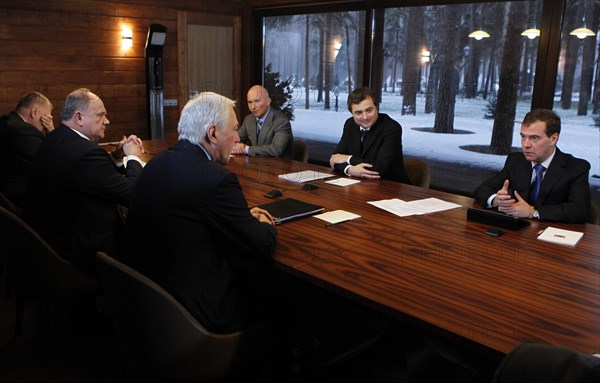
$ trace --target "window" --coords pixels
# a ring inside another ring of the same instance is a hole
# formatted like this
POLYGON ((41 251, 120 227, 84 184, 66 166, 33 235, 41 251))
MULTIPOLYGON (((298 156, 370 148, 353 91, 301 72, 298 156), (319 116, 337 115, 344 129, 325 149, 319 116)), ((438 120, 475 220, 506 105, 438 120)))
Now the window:
MULTIPOLYGON (((289 81, 294 118, 292 125, 295 137, 308 142, 310 161, 326 163, 341 135, 344 122, 350 116, 346 104, 347 94, 353 87, 364 85, 377 89, 381 95, 380 112, 388 114, 403 126, 403 149, 406 157, 417 157, 428 161, 432 172, 431 186, 469 195, 480 183, 501 168, 508 153, 520 149, 519 123, 532 106, 538 57, 546 57, 550 45, 540 48, 540 32, 549 33, 551 20, 542 21, 543 0, 463 3, 448 0, 452 4, 415 6, 328 13, 317 13, 263 17, 263 68, 278 75, 279 81, 289 81)), ((567 0, 566 4, 557 81, 555 109, 563 119, 563 129, 559 143, 560 149, 592 162, 591 183, 598 176, 599 136, 591 112, 597 113, 600 106, 600 89, 595 96, 591 89, 597 89, 597 34, 582 41, 564 31, 580 19, 596 32, 599 18, 598 6, 594 0, 567 0), (588 116, 576 116, 578 107, 560 109, 560 100, 566 97, 564 84, 570 78, 571 100, 587 104, 588 116)), ((552 63, 543 61, 543 71, 553 68, 552 63)))

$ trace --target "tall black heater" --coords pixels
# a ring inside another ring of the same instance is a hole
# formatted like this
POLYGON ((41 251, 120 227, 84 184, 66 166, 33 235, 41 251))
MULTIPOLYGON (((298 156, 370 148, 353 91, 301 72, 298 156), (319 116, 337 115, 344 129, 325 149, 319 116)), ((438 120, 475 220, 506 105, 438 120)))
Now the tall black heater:
POLYGON ((163 73, 162 52, 166 37, 167 27, 159 24, 153 24, 149 27, 145 51, 147 96, 149 139, 156 139, 164 138, 164 109, 163 104, 164 100, 163 89, 163 73))

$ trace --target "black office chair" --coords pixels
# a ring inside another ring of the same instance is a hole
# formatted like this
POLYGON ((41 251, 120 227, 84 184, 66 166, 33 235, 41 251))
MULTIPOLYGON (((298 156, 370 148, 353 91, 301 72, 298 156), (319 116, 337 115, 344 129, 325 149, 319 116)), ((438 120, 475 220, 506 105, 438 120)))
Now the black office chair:
POLYGON ((600 225, 600 219, 597 205, 595 204, 593 200, 592 199, 590 206, 590 210, 588 218, 587 223, 598 225, 600 225))
POLYGON ((191 315, 172 295, 145 276, 104 253, 97 253, 98 267, 104 289, 108 299, 108 312, 116 327, 126 372, 138 376, 161 381, 170 380, 201 381, 226 377, 257 366, 271 348, 273 343, 271 328, 268 324, 260 324, 242 331, 229 334, 218 334, 210 332, 191 315))
POLYGON ((2 207, 13 213, 18 215, 19 214, 19 210, 18 209, 4 194, 0 192, 0 207, 2 207))
POLYGON ((302 141, 297 140, 293 140, 293 159, 297 161, 306 162, 304 163, 308 162, 308 147, 306 143, 302 141))
POLYGON ((428 165, 425 161, 418 159, 414 159, 405 159, 404 164, 405 170, 412 184, 412 185, 419 186, 425 188, 430 188, 430 178, 431 180, 430 170, 428 165))
POLYGON ((61 299, 71 298, 98 291, 98 284, 80 272, 69 262, 61 257, 44 239, 19 217, 0 206, 0 231, 5 239, 2 244, 3 261, 6 268, 7 282, 15 296, 16 306, 15 337, 20 336, 22 332, 23 320, 26 301, 32 299, 37 301, 39 310, 40 334, 42 338, 42 347, 47 348, 50 322, 49 308, 52 302, 61 299))

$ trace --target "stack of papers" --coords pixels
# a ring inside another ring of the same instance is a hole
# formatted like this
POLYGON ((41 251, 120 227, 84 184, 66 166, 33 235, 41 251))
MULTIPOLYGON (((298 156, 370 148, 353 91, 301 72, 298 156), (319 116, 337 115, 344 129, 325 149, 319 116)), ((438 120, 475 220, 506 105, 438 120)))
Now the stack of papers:
POLYGON ((315 171, 313 170, 306 170, 304 171, 291 173, 279 175, 278 177, 285 180, 302 183, 335 176, 334 174, 315 171))
POLYGON ((370 201, 368 203, 401 217, 415 215, 420 215, 461 207, 457 204, 448 202, 435 198, 427 198, 408 202, 398 199, 393 199, 377 201, 370 201))
POLYGON ((547 227, 542 234, 537 237, 538 240, 564 245, 575 246, 580 239, 582 238, 583 234, 582 232, 571 231, 552 227, 547 227))
POLYGON ((353 179, 347 178, 337 178, 332 180, 324 181, 325 183, 334 185, 339 186, 348 186, 353 184, 360 183, 360 180, 353 179))
POLYGON ((336 210, 334 211, 328 212, 313 216, 327 222, 328 222, 328 226, 352 220, 361 217, 361 216, 353 213, 342 210, 336 210))

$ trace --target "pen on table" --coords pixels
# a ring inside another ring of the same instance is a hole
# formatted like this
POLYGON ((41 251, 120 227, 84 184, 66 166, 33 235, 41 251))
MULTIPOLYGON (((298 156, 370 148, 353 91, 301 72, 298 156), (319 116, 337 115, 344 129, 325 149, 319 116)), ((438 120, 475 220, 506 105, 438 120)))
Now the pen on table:
POLYGON ((336 222, 332 222, 325 224, 325 227, 329 227, 332 226, 346 222, 351 221, 351 219, 346 219, 348 220, 344 220, 336 222))

